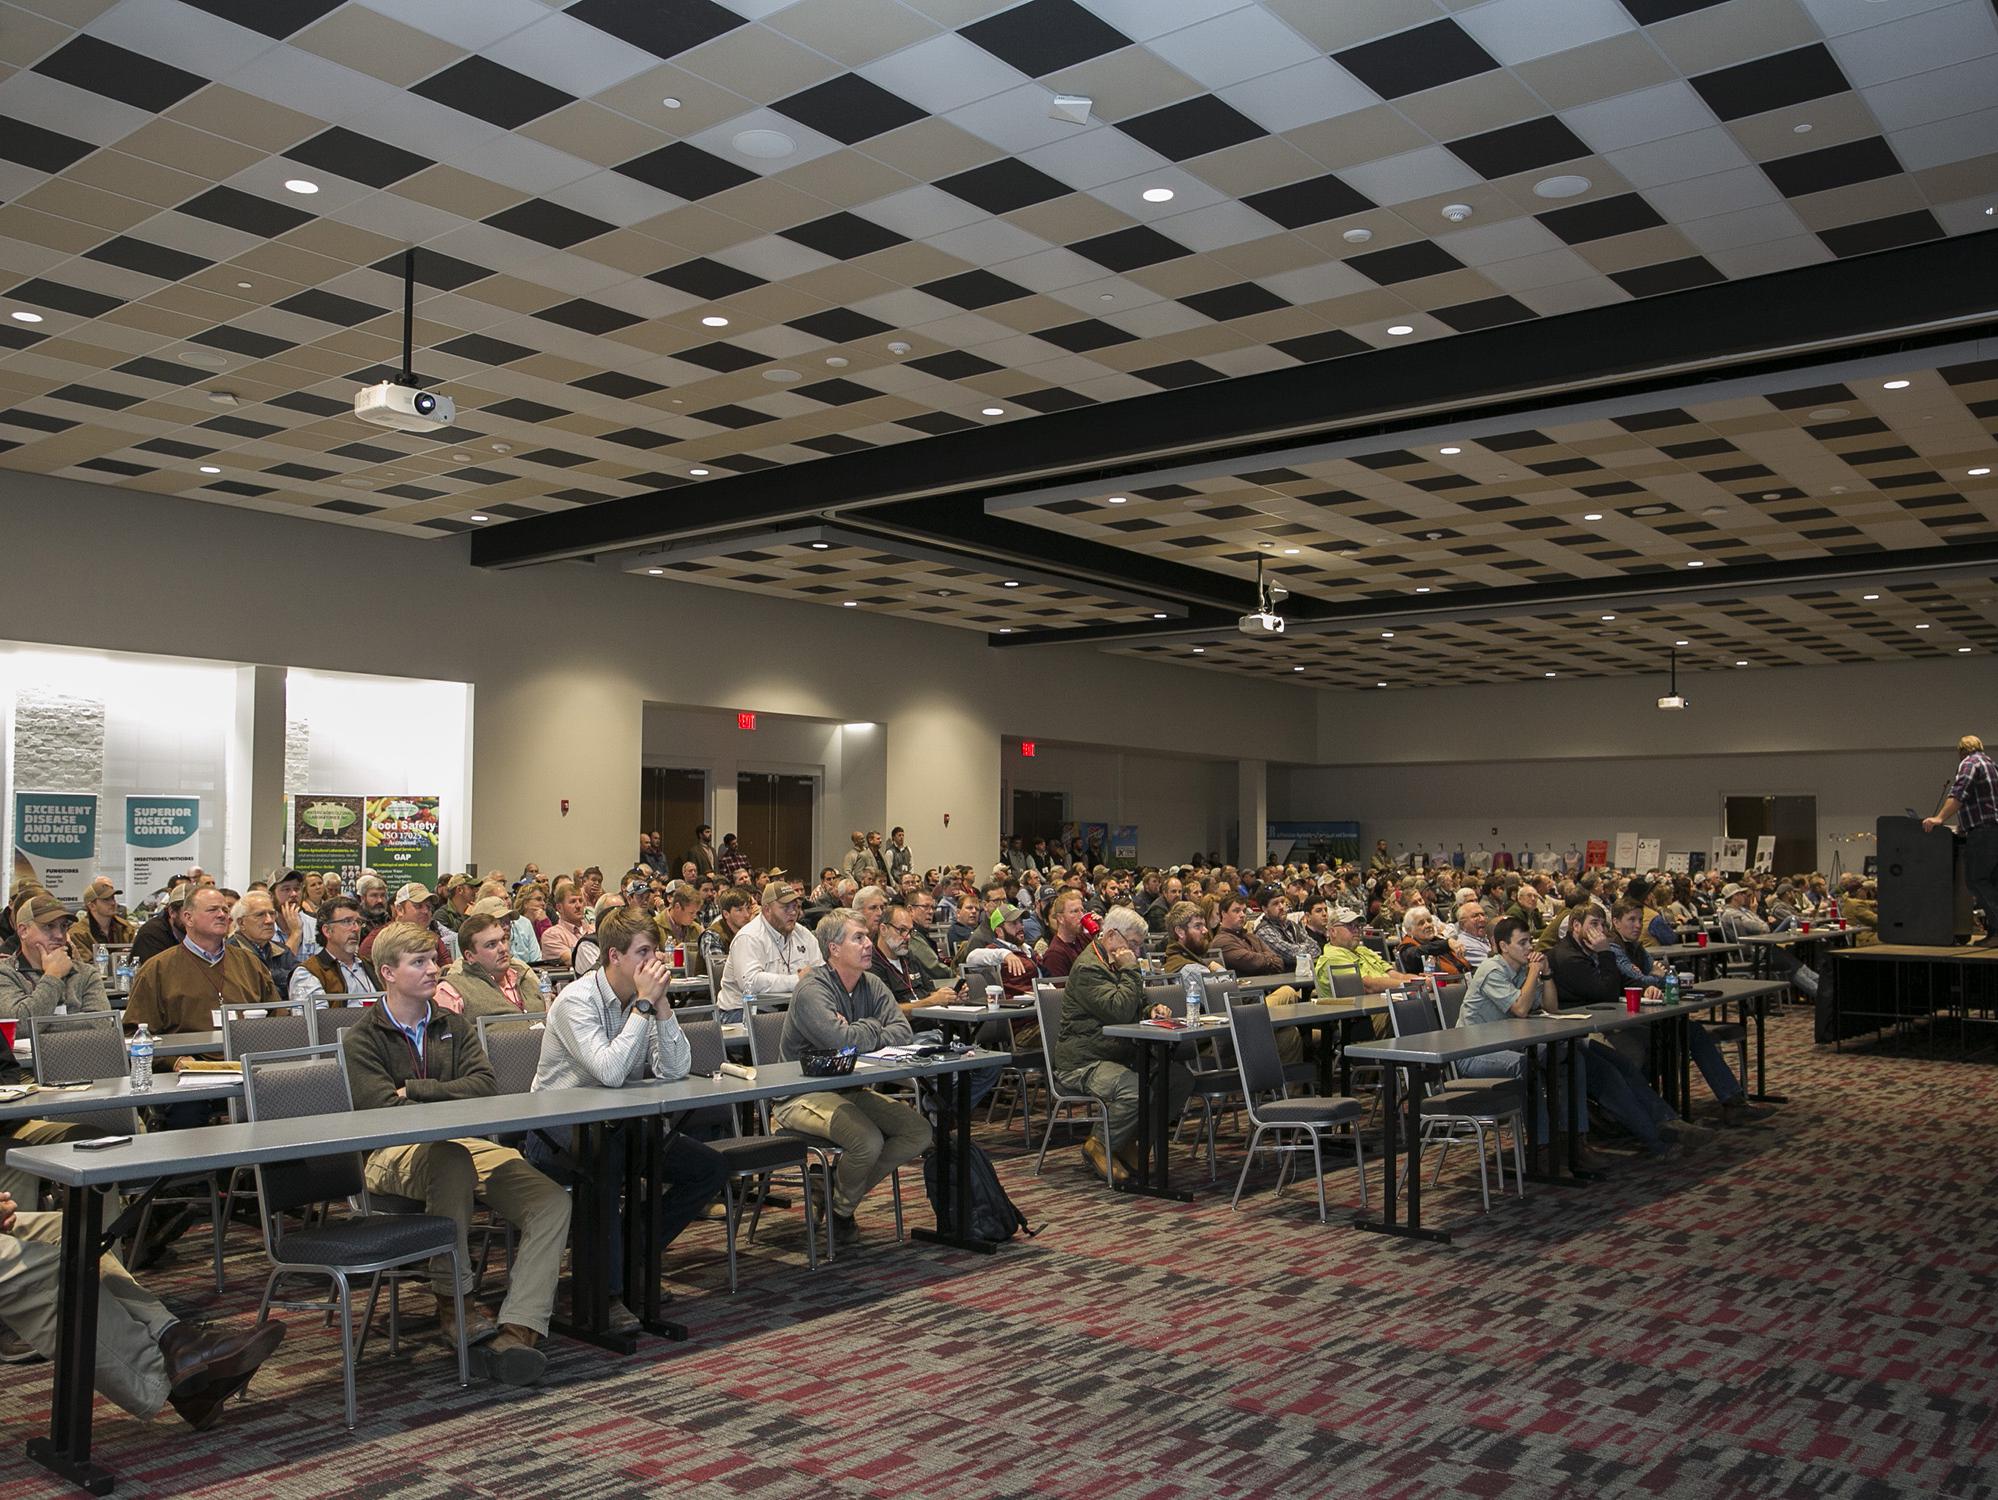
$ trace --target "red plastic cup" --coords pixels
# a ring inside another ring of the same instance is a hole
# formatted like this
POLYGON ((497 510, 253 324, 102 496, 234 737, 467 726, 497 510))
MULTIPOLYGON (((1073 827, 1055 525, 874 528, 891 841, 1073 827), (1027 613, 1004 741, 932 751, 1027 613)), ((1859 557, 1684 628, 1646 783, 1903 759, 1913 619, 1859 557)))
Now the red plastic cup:
POLYGON ((0 1041, 4 1041, 5 1047, 11 1051, 16 1041, 18 1023, 14 1020, 0 1020, 0 1041))
POLYGON ((672 952, 672 964, 677 969, 685 969, 685 949, 683 944, 675 943, 672 952))
POLYGON ((1624 993, 1628 1014, 1639 1014, 1641 1003, 1641 992, 1638 987, 1632 986, 1625 989, 1624 993))
POLYGON ((1848 925, 1846 919, 1840 918, 1837 925, 1840 932, 1844 932, 1848 930, 1848 925))
POLYGON ((1701 930, 1696 935, 1696 942, 1698 947, 1705 948, 1709 945, 1709 935, 1705 930, 1701 930))
POLYGON ((1800 932, 1803 934, 1810 934, 1812 927, 1811 921, 1806 920, 1800 922, 1800 932))

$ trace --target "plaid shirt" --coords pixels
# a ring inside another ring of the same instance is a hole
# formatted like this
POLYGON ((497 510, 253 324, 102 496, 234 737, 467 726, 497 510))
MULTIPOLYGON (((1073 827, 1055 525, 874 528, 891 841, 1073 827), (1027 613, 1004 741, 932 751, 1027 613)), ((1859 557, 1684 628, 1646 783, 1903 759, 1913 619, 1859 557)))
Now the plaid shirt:
POLYGON ((1978 751, 1965 756, 1960 763, 1948 795, 1959 804, 1961 825, 1966 830, 1998 823, 1998 773, 1994 773, 1993 761, 1987 753, 1978 751))

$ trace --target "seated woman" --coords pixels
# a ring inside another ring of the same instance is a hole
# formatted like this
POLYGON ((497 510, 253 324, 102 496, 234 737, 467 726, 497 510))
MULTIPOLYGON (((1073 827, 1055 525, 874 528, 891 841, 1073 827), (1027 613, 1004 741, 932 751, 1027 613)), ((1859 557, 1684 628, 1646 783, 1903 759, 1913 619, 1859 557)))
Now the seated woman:
POLYGON ((1436 974, 1448 978, 1462 977, 1471 971, 1460 944, 1443 934, 1431 912, 1426 907, 1416 906, 1407 911, 1401 922, 1402 939, 1396 951, 1396 965, 1404 973, 1417 974, 1426 973, 1432 961, 1436 974))

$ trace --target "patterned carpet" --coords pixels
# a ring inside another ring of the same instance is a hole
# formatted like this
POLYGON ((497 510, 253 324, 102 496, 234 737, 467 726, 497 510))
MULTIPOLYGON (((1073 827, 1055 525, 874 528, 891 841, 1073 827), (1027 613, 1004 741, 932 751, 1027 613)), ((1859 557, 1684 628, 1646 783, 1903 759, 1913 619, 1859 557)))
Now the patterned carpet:
MULTIPOLYGON (((1802 1014, 1774 1022, 1770 1083, 1793 1098, 1777 1120, 1670 1165, 1625 1159, 1608 1182, 1583 1189, 1540 1188, 1482 1218, 1463 1152, 1427 1205, 1458 1234, 1454 1247, 1413 1247, 1317 1221, 1306 1194, 1253 1194, 1231 1215, 1225 1186, 1186 1206, 1116 1199, 1086 1184, 1074 1148, 1057 1148, 1042 1179, 995 1128, 983 1133, 1015 1198, 1046 1232, 987 1259, 892 1242, 885 1198, 862 1216, 870 1243, 813 1276, 804 1269, 795 1211, 745 1257, 741 1293, 722 1292, 719 1225, 696 1225, 670 1263, 690 1344, 651 1343, 629 1362, 558 1341, 549 1386, 529 1394, 455 1385, 448 1355, 427 1329, 396 1363, 375 1343, 361 1371, 362 1429, 350 1439, 340 1426, 337 1337, 304 1322, 220 1429, 199 1438, 168 1417, 143 1425, 100 1402, 97 1455, 121 1474, 121 1496, 613 1497, 1042 1496, 1104 1500, 1340 1495, 1429 1496, 1998 1496, 1998 1242, 1989 1149, 1998 1120, 1998 1076, 1988 1064, 1815 1050, 1802 1014)), ((0 1469, 0 1498, 65 1493, 19 1457, 19 1443, 45 1423, 50 1375, 40 1366, 0 1371, 0 1416, 14 1460, 0 1469)), ((260 1258, 239 1229, 228 1295, 206 1296, 193 1246, 149 1284, 204 1311, 253 1309, 260 1258)), ((1354 1201, 1348 1171, 1331 1179, 1336 1203, 1354 1201)), ((1181 1183, 1203 1177, 1181 1156, 1181 1183)))

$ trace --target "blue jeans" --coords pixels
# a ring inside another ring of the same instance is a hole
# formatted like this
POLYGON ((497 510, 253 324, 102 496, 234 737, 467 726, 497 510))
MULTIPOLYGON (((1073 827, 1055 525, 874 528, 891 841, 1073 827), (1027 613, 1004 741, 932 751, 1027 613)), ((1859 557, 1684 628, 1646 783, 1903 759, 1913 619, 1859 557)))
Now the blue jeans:
MULTIPOLYGON (((705 1144, 683 1134, 675 1137, 663 1153, 663 1182, 651 1185, 654 1192, 663 1191, 660 1220, 662 1250, 721 1193, 727 1170, 720 1154, 705 1144)), ((615 1249, 608 1268, 611 1297, 623 1298, 625 1204, 622 1191, 626 1157, 626 1138, 623 1132, 609 1132, 604 1153, 594 1165, 615 1183, 618 1207, 615 1232, 615 1249)), ((540 1133, 532 1133, 526 1139, 523 1154, 555 1181, 569 1187, 577 1183, 576 1175, 560 1165, 556 1151, 540 1133)))
POLYGON ((1745 1097, 1745 1091, 1704 1026, 1696 1021, 1689 1025, 1689 1046, 1692 1058, 1715 1098, 1723 1103, 1738 1101, 1745 1097))
POLYGON ((1666 1145, 1659 1128, 1678 1119, 1675 1112, 1646 1082, 1641 1072, 1623 1056, 1603 1044, 1591 1041, 1585 1045, 1589 1093, 1615 1121, 1654 1152, 1666 1145))
MULTIPOLYGON (((1576 1134, 1587 1135, 1588 1074, 1581 1049, 1570 1046, 1567 1075, 1563 1088, 1569 1127, 1576 1134)), ((1519 1077, 1523 1070, 1524 1052, 1516 1050, 1501 1050, 1459 1061, 1455 1068, 1459 1076, 1469 1078, 1519 1077)), ((1538 1103, 1538 1113, 1535 1125, 1535 1141, 1545 1142, 1548 1135, 1547 1098, 1543 1087, 1538 1103)), ((1539 1065, 1543 1071, 1548 1065, 1549 1048, 1542 1047, 1539 1065)))

